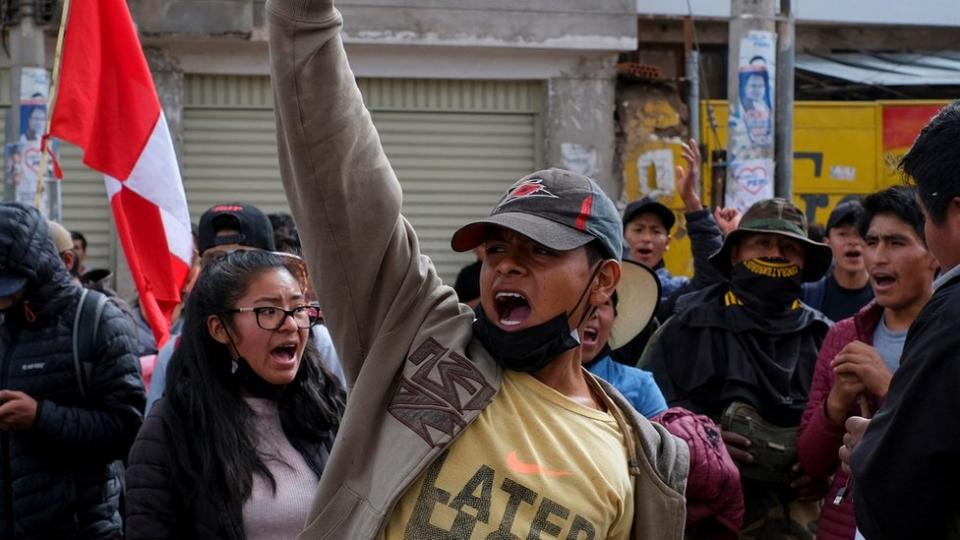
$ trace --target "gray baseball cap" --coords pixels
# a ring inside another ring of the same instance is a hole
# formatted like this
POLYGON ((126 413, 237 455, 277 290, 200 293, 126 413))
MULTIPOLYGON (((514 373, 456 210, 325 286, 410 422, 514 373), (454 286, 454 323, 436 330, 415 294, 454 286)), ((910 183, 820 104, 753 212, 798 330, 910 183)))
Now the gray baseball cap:
POLYGON ((594 240, 599 240, 608 258, 621 261, 623 249, 623 234, 620 216, 613 202, 594 181, 582 175, 562 169, 547 169, 530 174, 516 182, 503 196, 487 218, 466 224, 455 232, 451 241, 452 248, 459 252, 471 250, 484 242, 493 227, 504 227, 523 235, 551 249, 566 251, 583 246, 594 240))

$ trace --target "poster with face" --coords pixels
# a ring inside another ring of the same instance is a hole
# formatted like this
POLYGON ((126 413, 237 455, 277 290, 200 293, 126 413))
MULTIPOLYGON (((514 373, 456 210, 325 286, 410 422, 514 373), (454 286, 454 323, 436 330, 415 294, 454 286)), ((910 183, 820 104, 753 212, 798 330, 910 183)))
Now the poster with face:
POLYGON ((729 160, 725 198, 725 204, 744 211, 755 202, 773 197, 775 113, 776 33, 752 30, 740 42, 737 71, 738 88, 735 99, 730 99, 729 122, 729 160))
MULTIPOLYGON (((21 72, 19 104, 19 124, 17 128, 17 142, 6 145, 4 155, 4 175, 5 189, 14 195, 5 197, 32 206, 37 203, 37 197, 42 137, 46 129, 47 117, 47 104, 49 89, 49 73, 43 68, 23 68, 21 72)), ((45 217, 59 222, 60 214, 59 187, 52 174, 52 160, 48 160, 45 188, 38 207, 45 217)), ((56 144, 50 144, 49 151, 56 152, 56 144)))
POLYGON ((739 105, 741 112, 741 120, 750 143, 757 147, 772 146, 773 142, 773 107, 769 87, 769 76, 764 65, 739 70, 739 77, 740 96, 739 105))

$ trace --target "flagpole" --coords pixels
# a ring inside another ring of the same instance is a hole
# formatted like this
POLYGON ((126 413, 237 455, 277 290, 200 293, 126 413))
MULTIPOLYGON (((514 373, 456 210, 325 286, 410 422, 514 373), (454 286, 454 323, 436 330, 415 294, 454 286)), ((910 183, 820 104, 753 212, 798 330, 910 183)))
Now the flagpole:
POLYGON ((41 141, 41 153, 38 171, 37 184, 35 199, 35 207, 39 209, 42 203, 42 197, 45 187, 47 172, 48 150, 47 145, 53 114, 53 110, 56 100, 60 75, 60 68, 65 31, 71 0, 63 0, 63 5, 55 52, 47 110, 46 123, 41 141))

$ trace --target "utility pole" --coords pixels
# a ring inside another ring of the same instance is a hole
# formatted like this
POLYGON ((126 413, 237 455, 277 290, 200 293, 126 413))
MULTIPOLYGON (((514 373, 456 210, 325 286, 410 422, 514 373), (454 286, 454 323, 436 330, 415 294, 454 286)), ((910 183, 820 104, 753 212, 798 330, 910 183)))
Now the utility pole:
POLYGON ((687 98, 689 121, 689 137, 699 141, 701 137, 700 130, 700 79, 699 75, 700 65, 699 51, 694 48, 693 37, 693 26, 694 22, 691 16, 686 16, 684 20, 684 46, 686 73, 688 88, 687 98))
POLYGON ((729 125, 727 152, 728 158, 725 204, 745 211, 753 202, 772 197, 774 193, 776 93, 780 90, 776 85, 777 61, 776 16, 774 0, 731 0, 731 16, 729 27, 728 83, 729 125))
POLYGON ((792 201, 793 195, 792 175, 793 171, 793 130, 795 51, 795 19, 791 0, 780 0, 780 13, 776 23, 778 38, 777 54, 776 113, 776 146, 775 195, 792 201))

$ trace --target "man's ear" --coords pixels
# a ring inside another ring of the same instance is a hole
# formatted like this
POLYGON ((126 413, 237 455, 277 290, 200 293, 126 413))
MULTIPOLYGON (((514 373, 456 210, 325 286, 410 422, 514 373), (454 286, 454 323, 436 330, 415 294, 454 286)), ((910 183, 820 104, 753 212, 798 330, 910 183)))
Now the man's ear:
POLYGON ((222 319, 216 315, 210 315, 207 320, 207 328, 209 333, 214 340, 222 344, 226 345, 230 343, 230 340, 227 328, 222 319))
POLYGON ((67 269, 68 273, 75 274, 75 268, 78 262, 78 256, 71 250, 66 250, 60 254, 62 260, 67 269))
POLYGON ((607 259, 602 262, 596 278, 590 292, 590 295, 588 300, 590 305, 598 306, 603 304, 610 300, 621 278, 621 268, 620 263, 613 259, 607 259))
POLYGON ((667 234, 666 239, 664 250, 665 251, 669 250, 672 239, 672 236, 669 234, 667 234))

